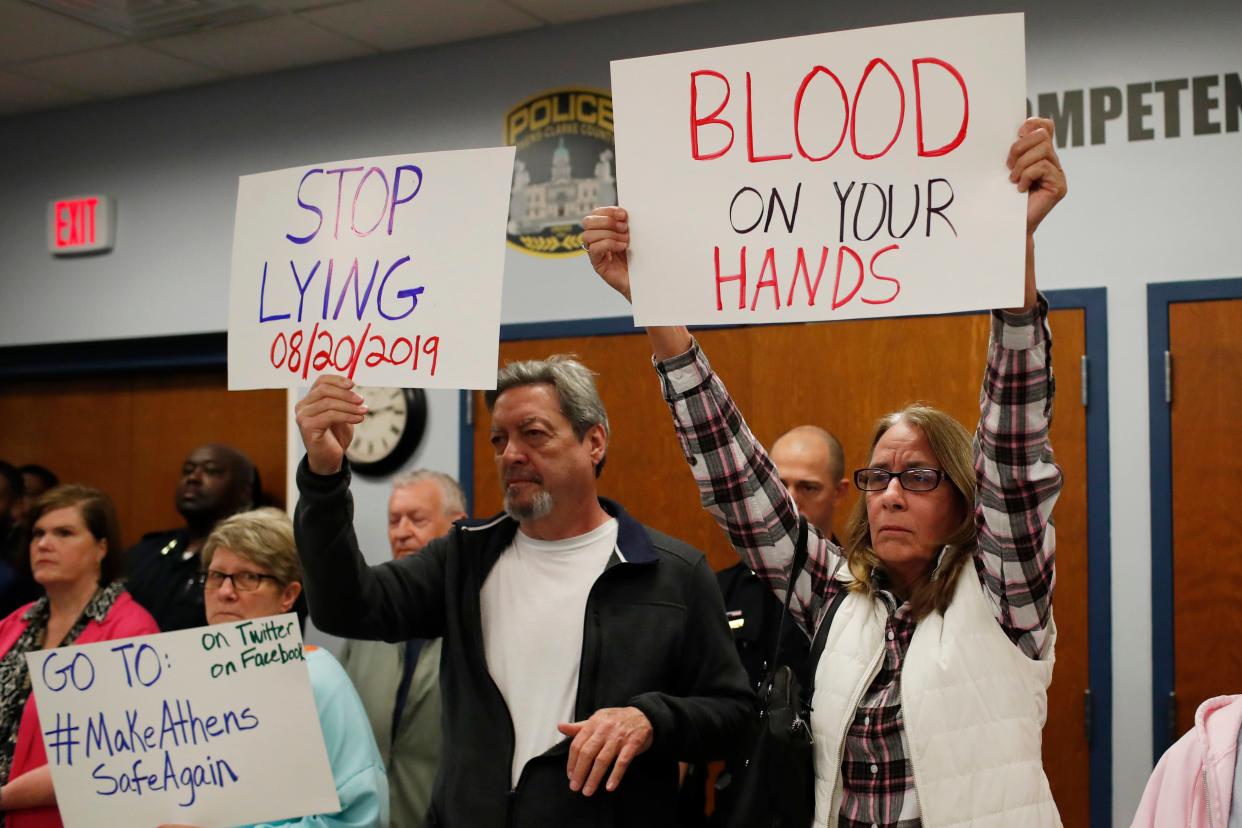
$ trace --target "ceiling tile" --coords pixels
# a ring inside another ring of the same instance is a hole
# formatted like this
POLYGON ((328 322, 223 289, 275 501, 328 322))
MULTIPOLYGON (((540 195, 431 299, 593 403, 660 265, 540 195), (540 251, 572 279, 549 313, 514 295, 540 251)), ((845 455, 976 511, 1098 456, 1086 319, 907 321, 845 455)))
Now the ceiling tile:
POLYGON ((155 52, 137 45, 123 45, 103 49, 29 62, 9 67, 9 71, 27 77, 87 92, 100 97, 117 97, 191 85, 221 79, 222 73, 155 52))
POLYGON ((87 49, 94 49, 123 42, 120 37, 64 16, 15 0, 4 0, 0 5, 0 63, 49 57, 87 49))
POLYGON ((300 16, 313 22, 388 51, 407 49, 529 29, 541 25, 539 19, 499 0, 425 0, 416 5, 407 0, 356 0, 345 4, 304 12, 300 16))
POLYGON ((149 41, 147 45, 154 49, 234 74, 262 73, 291 67, 328 62, 373 54, 373 48, 290 15, 229 26, 191 34, 149 41))
POLYGON ((279 13, 274 17, 145 41, 125 40, 103 30, 31 4, 28 0, 0 0, 0 68, 13 77, 0 81, 0 112, 7 113, 74 104, 85 98, 114 97, 193 85, 231 75, 253 74, 365 56, 381 51, 404 50, 534 28, 549 22, 560 23, 676 5, 702 0, 503 0, 252 0, 279 13))
POLYGON ((42 81, 23 77, 0 71, 0 115, 8 115, 26 111, 72 105, 89 99, 88 95, 82 92, 61 87, 42 81))
POLYGON ((297 12, 320 7, 348 4, 354 0, 280 0, 286 10, 297 12))
POLYGON ((550 23, 562 23, 579 21, 620 14, 681 5, 703 0, 609 0, 605 7, 602 3, 579 0, 507 0, 510 4, 550 23))

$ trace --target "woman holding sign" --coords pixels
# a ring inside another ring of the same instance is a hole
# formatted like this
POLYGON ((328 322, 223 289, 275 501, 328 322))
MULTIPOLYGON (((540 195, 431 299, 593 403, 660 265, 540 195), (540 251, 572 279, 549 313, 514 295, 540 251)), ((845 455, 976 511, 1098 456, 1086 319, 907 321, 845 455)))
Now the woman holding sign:
MULTIPOLYGON (((882 417, 875 428, 868 467, 855 471, 854 482, 864 493, 850 519, 843 548, 810 527, 809 557, 802 572, 791 578, 799 520, 796 505, 701 350, 684 327, 648 328, 663 389, 705 506, 728 535, 737 551, 782 600, 792 587, 791 615, 812 638, 828 616, 826 645, 816 668, 811 718, 815 769, 815 826, 1060 825, 1042 766, 1041 739, 1056 636, 1052 611, 1055 535, 1048 519, 1063 482, 1047 439, 1053 396, 1046 303, 1036 292, 1032 241, 1035 229, 1066 192, 1066 181, 1052 142, 1053 124, 1028 118, 1009 152, 1010 179, 1027 200, 1026 292, 1022 308, 994 312, 976 437, 949 416, 929 406, 912 405, 882 417)), ((593 267, 610 286, 629 298, 628 229, 624 210, 602 207, 582 222, 593 267)))
MULTIPOLYGON (((276 509, 267 508, 238 514, 218 523, 202 549, 204 595, 208 624, 220 624, 256 619, 290 612, 302 591, 302 572, 288 515, 276 509)), ((336 826, 340 828, 367 828, 388 824, 388 779, 364 708, 345 671, 330 653, 319 648, 305 647, 307 668, 341 808, 338 813, 313 815, 271 824, 286 826, 336 826)))
POLYGON ((122 550, 115 510, 109 498, 97 490, 81 486, 59 486, 42 495, 31 514, 30 562, 35 580, 46 590, 46 596, 13 612, 0 623, 0 784, 0 812, 7 828, 30 828, 61 825, 24 654, 55 647, 140 636, 160 632, 151 616, 128 596, 119 580, 122 550))

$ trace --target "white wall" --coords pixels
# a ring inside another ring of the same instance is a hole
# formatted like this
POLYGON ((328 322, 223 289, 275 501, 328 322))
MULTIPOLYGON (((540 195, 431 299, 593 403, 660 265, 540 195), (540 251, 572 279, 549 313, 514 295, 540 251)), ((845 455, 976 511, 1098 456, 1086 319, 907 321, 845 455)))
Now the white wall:
MULTIPOLYGON (((0 120, 0 155, 7 168, 0 208, 0 345, 223 330, 236 176, 313 161, 498 144, 506 109, 531 94, 561 85, 608 86, 608 59, 805 33, 963 14, 1023 10, 1018 3, 951 0, 930 3, 840 4, 805 2, 718 2, 300 70, 146 97, 0 120), (45 254, 43 219, 48 198, 85 191, 111 193, 119 203, 116 250, 105 257, 57 261, 45 254)), ((1047 288, 1106 286, 1109 298, 1114 674, 1114 822, 1127 825, 1151 765, 1150 557, 1145 285, 1152 281, 1242 276, 1242 255, 1233 239, 1242 174, 1242 132, 1192 135, 1189 92, 1182 94, 1182 137, 1127 141, 1125 116, 1107 124, 1106 143, 1063 149, 1072 194, 1040 233, 1040 283, 1047 288)), ((1242 4, 1231 0, 1174 5, 1112 1, 1089 4, 1055 0, 1027 10, 1029 95, 1241 71, 1242 4)), ((583 261, 553 262, 508 252, 503 317, 508 322, 622 315, 627 308, 587 274, 583 261)), ((428 446, 415 462, 455 471, 458 434, 455 398, 448 394, 434 404, 428 446)), ((383 485, 357 484, 359 527, 373 556, 382 557, 383 485)), ((1148 126, 1163 125, 1161 97, 1153 94, 1148 126)), ((1223 104, 1211 117, 1224 122, 1223 104)))

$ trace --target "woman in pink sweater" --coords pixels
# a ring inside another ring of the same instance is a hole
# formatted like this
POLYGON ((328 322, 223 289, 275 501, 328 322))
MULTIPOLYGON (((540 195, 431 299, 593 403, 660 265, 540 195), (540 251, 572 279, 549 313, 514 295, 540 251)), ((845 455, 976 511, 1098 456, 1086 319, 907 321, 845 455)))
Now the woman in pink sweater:
POLYGON ((1234 824, 1230 817, 1235 781, 1239 731, 1242 726, 1242 695, 1227 695, 1206 700, 1197 710, 1194 727, 1165 752, 1150 778, 1131 828, 1164 828, 1168 826, 1187 826, 1191 828, 1225 828, 1234 824))
POLYGON ((105 494, 84 486, 60 486, 42 495, 30 516, 33 526, 29 548, 34 579, 46 590, 46 596, 13 612, 0 623, 0 815, 6 828, 60 828, 61 823, 24 654, 49 648, 145 635, 160 631, 151 616, 128 596, 119 580, 122 552, 115 509, 105 494))

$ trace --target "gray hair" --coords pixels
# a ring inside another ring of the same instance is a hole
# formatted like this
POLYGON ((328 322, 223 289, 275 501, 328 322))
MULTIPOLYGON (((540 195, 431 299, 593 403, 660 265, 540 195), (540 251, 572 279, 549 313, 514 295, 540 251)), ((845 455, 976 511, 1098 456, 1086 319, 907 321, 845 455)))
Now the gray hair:
POLYGON ((418 469, 411 472, 397 476, 393 481, 392 487, 394 491, 417 483, 426 480, 434 481, 439 487, 442 493, 442 502, 444 515, 452 517, 459 514, 467 514, 465 498, 464 493, 459 483, 451 476, 442 472, 426 469, 418 469))
MULTIPOLYGON (((594 381, 595 374, 572 355, 556 354, 544 360, 529 360, 508 363, 498 371, 496 388, 485 392, 484 396, 489 412, 493 410, 496 400, 503 392, 512 388, 537 384, 550 384, 556 391, 563 414, 571 423, 575 436, 581 442, 592 427, 599 425, 605 430, 605 446, 610 435, 608 416, 594 381)), ((602 469, 606 458, 602 457, 596 468, 596 476, 602 469)))

